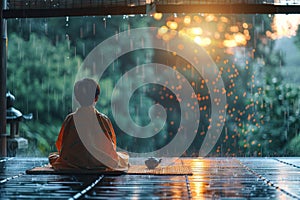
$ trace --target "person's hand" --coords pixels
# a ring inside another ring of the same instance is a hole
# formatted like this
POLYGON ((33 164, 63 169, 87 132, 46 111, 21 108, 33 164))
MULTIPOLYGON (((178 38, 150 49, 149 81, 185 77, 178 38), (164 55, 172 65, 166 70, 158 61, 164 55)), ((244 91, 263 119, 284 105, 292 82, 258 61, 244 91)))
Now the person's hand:
POLYGON ((58 152, 52 152, 54 153, 50 153, 48 157, 49 163, 52 165, 60 156, 58 152))

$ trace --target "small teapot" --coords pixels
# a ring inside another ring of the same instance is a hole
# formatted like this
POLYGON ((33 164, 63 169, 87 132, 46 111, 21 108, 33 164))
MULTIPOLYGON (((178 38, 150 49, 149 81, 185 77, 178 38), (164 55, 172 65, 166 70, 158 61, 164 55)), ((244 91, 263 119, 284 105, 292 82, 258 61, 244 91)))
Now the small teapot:
POLYGON ((161 163, 162 159, 158 159, 154 157, 149 157, 146 161, 145 159, 145 164, 148 168, 149 169, 154 169, 161 163))

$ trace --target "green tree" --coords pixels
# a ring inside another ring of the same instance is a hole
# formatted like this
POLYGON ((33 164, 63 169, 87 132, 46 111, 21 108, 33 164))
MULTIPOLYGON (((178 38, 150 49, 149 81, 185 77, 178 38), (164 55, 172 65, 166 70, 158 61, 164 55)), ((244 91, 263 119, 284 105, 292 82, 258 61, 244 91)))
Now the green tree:
POLYGON ((267 86, 264 89, 263 95, 255 94, 254 101, 258 102, 257 107, 257 116, 256 118, 259 126, 252 124, 243 127, 242 132, 245 137, 240 141, 242 145, 245 145, 249 155, 257 155, 258 151, 262 153, 259 155, 269 156, 298 155, 296 142, 299 134, 299 124, 300 120, 298 103, 300 99, 300 90, 299 86, 288 84, 284 84, 275 78, 271 82, 267 82, 267 86))
MULTIPOLYGON (((60 126, 65 116, 71 111, 72 89, 76 73, 81 64, 79 57, 83 60, 92 49, 104 40, 120 31, 146 26, 151 18, 138 16, 132 17, 114 16, 112 17, 82 17, 38 19, 13 19, 8 22, 10 42, 9 43, 9 55, 18 55, 18 57, 13 56, 9 56, 9 62, 11 66, 9 69, 9 79, 8 86, 18 99, 26 99, 15 105, 20 108, 24 108, 24 112, 32 112, 37 120, 29 123, 26 127, 27 137, 34 138, 38 144, 38 148, 45 154, 54 149, 54 142, 60 126), (42 132, 42 134, 29 134, 34 132, 42 132)), ((148 53, 140 52, 134 52, 122 58, 117 59, 108 69, 104 76, 99 80, 102 88, 103 94, 97 107, 111 118, 117 131, 118 143, 123 144, 122 148, 133 147, 138 151, 144 148, 147 141, 138 144, 135 139, 124 134, 122 132, 112 118, 110 100, 112 91, 119 78, 125 73, 133 67, 150 60, 145 58, 151 56, 150 50, 148 53)), ((149 107, 153 103, 150 97, 145 94, 142 89, 135 93, 136 98, 132 98, 130 107, 143 107, 139 113, 132 111, 132 117, 139 125, 145 125, 149 120, 145 107, 149 107), (142 102, 138 101, 142 98, 142 102)), ((106 47, 113 53, 116 51, 115 47, 106 47)), ((163 130, 161 134, 166 134, 163 130)), ((150 148, 155 148, 155 144, 154 145, 150 148)), ((123 120, 127 122, 128 118, 123 120)), ((126 85, 124 85, 126 92, 126 85)), ((162 142, 165 140, 158 140, 162 142)))
POLYGON ((71 111, 72 101, 72 91, 75 74, 79 66, 80 59, 74 57, 70 57, 70 53, 67 42, 54 45, 46 37, 40 37, 35 34, 31 34, 29 40, 26 41, 15 34, 9 34, 8 59, 8 74, 7 87, 16 97, 15 107, 26 113, 33 113, 33 121, 26 123, 27 126, 23 125, 25 136, 29 138, 32 144, 36 144, 38 149, 44 154, 48 153, 53 146, 59 131, 60 125, 66 115, 71 111))
MULTIPOLYGON (((260 74, 255 82, 257 86, 257 88, 254 92, 252 97, 248 104, 255 104, 255 115, 251 121, 242 125, 239 129, 241 136, 239 143, 241 147, 245 149, 246 155, 272 156, 293 155, 297 155, 295 142, 299 134, 299 93, 300 91, 298 86, 294 84, 289 84, 285 83, 282 74, 281 66, 285 66, 285 61, 283 56, 279 51, 274 49, 275 41, 270 39, 266 35, 261 34, 256 42, 256 49, 255 53, 256 65, 256 74, 260 74)), ((262 18, 262 26, 258 27, 260 29, 265 26, 265 31, 271 31, 271 27, 267 26, 273 18, 265 17, 262 18)))

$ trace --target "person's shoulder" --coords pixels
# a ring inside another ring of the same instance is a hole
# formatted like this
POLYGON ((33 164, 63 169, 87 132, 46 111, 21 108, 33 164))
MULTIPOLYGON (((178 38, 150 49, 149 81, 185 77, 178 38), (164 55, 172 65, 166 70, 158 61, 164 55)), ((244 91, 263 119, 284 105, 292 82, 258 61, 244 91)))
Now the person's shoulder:
POLYGON ((65 117, 68 118, 73 117, 74 113, 74 112, 70 113, 65 117))
POLYGON ((108 116, 102 113, 97 110, 96 111, 97 116, 103 118, 107 120, 109 120, 108 116))
POLYGON ((65 121, 69 121, 69 120, 73 119, 73 117, 74 113, 71 113, 67 115, 65 119, 65 121))

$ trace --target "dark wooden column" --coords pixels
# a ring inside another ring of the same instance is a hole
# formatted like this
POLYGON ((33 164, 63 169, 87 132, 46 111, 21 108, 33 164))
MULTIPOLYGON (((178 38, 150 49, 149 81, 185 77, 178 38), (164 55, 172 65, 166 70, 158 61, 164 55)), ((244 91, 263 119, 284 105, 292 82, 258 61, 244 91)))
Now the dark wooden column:
POLYGON ((7 155, 7 151, 6 120, 6 81, 7 75, 6 64, 7 58, 6 60, 7 48, 7 42, 6 44, 7 38, 6 25, 6 21, 3 17, 3 11, 6 7, 7 2, 6 0, 2 0, 1 3, 1 11, 0 22, 1 20, 0 29, 1 38, 0 45, 0 55, 1 59, 0 66, 0 146, 0 157, 6 157, 7 155))

